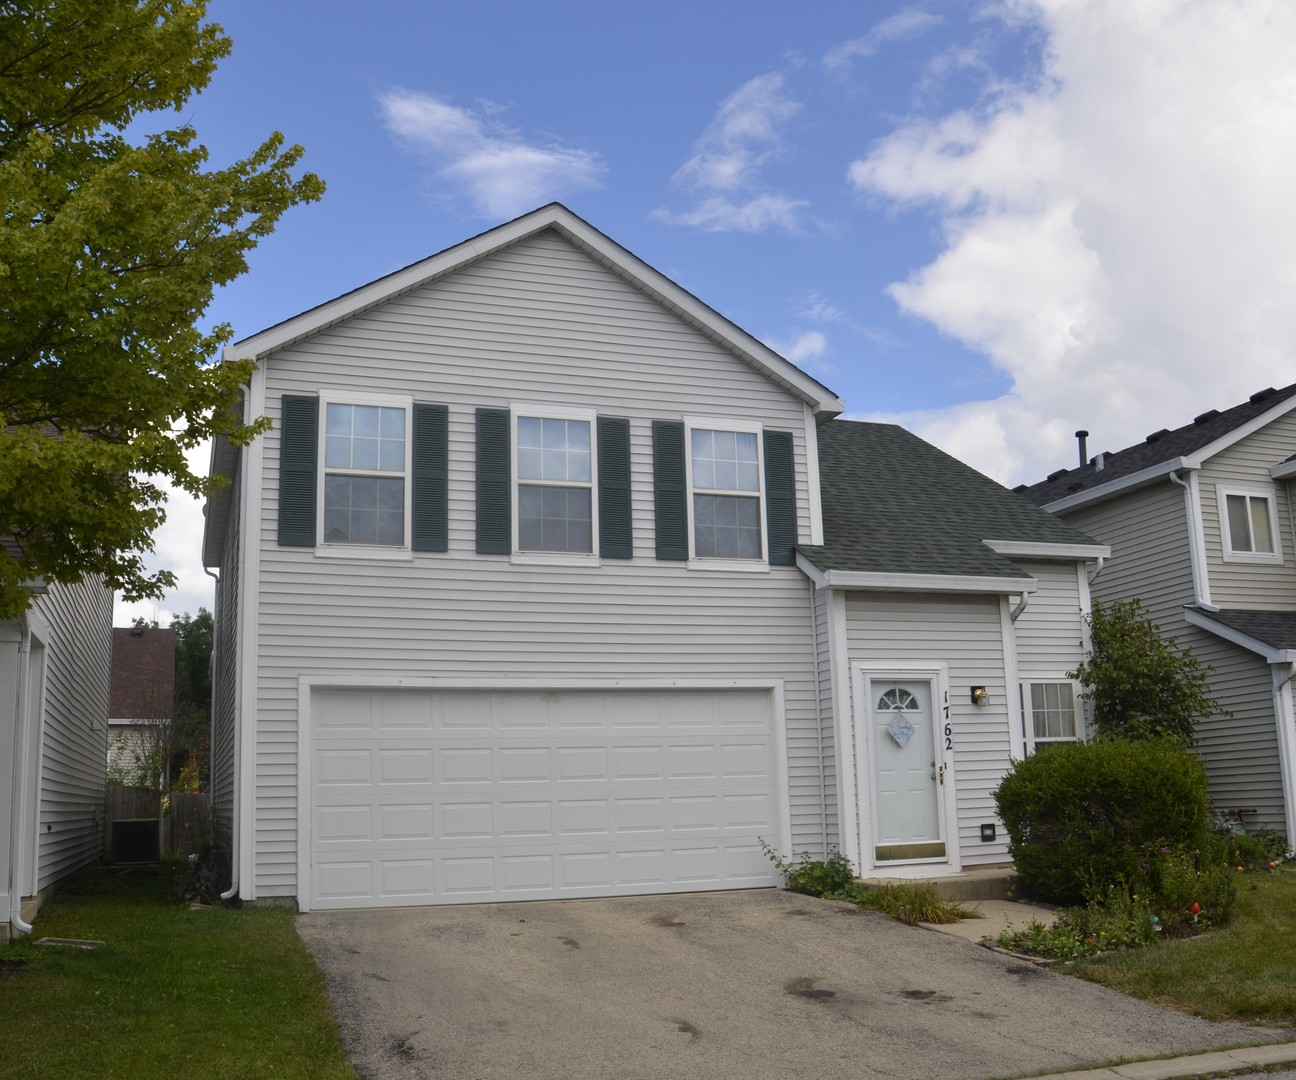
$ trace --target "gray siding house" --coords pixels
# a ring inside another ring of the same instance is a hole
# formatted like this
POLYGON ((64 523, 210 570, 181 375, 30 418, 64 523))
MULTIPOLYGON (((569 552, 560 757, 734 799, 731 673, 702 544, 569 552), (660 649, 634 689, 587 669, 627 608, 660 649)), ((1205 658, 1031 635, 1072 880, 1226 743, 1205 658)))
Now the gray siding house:
POLYGON ((1153 432, 1141 443, 1115 453, 1099 453, 1077 468, 1057 471, 1042 482, 1018 490, 1028 498, 1112 547, 1112 561, 1094 581, 1094 596, 1103 601, 1138 597, 1154 622, 1213 669, 1212 693, 1233 716, 1204 718, 1199 725, 1199 751, 1206 763, 1215 807, 1230 817, 1239 813, 1247 829, 1269 827, 1296 838, 1296 725, 1291 684, 1296 672, 1296 543, 1292 483, 1296 476, 1296 384, 1278 389, 1268 388, 1226 411, 1209 410, 1178 429, 1153 432))
POLYGON ((42 589, 23 618, 0 623, 0 942, 14 933, 27 933, 36 911, 57 881, 97 859, 103 844, 103 821, 112 640, 112 593, 97 582, 88 581, 75 585, 52 584, 42 589))
POLYGON ((232 830, 235 891, 245 900, 291 901, 303 909, 614 895, 775 885, 762 843, 786 853, 841 847, 862 867, 926 876, 1007 859, 987 792, 1038 730, 1023 719, 1021 684, 1037 697, 1040 738, 1082 735, 1072 689, 1058 682, 1082 653, 1087 570, 1106 549, 899 429, 834 420, 844 404, 823 386, 566 209, 554 203, 242 341, 228 355, 259 361, 244 407, 274 427, 247 449, 216 445, 212 468, 232 481, 209 503, 203 560, 217 572, 212 804, 232 830), (950 499, 964 511, 905 513, 904 500, 950 499), (976 515, 991 490, 997 514, 976 515), (907 536, 876 551, 873 537, 907 536))

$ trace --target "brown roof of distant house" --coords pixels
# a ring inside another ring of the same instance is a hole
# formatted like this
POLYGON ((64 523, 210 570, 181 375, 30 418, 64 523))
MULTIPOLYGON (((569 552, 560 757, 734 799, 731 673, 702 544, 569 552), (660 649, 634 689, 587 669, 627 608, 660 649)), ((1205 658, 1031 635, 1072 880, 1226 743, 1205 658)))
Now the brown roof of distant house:
POLYGON ((176 631, 170 628, 113 628, 113 638, 111 690, 109 716, 111 720, 167 719, 172 716, 175 686, 176 631))

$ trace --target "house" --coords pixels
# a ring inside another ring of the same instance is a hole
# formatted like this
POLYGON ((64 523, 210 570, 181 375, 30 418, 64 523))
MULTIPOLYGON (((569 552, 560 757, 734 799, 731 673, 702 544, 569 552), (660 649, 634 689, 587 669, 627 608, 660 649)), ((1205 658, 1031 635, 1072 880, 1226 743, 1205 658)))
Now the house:
POLYGON ((1271 828, 1296 838, 1296 727, 1291 684, 1296 671, 1296 540, 1293 535, 1292 479, 1296 477, 1296 384, 1276 390, 1269 387, 1230 409, 1206 411, 1178 429, 1153 432, 1143 442, 1114 453, 1100 453, 1071 469, 1059 470, 1041 482, 1018 490, 1028 498, 1112 547, 1112 561, 1092 586, 1099 601, 1138 598, 1151 619, 1211 669, 1211 692, 1230 716, 1207 717, 1198 725, 1199 751, 1207 767, 1212 798, 1218 810, 1251 828, 1271 828))
POLYGON ((551 204, 234 344, 227 355, 259 362, 244 398, 247 417, 269 416, 273 429, 245 449, 217 443, 211 468, 231 481, 208 503, 203 563, 217 572, 212 746, 214 811, 233 839, 232 896, 308 909, 634 894, 775 885, 763 842, 786 854, 841 846, 859 867, 904 876, 947 874, 1008 859, 989 793, 1012 759, 1038 740, 1077 737, 1084 729, 1066 673, 1082 656, 1088 573, 1108 550, 898 428, 834 420, 845 406, 829 390, 562 206, 551 204))
POLYGON ((114 628, 112 632, 112 663, 107 756, 110 778, 127 785, 156 788, 164 762, 151 760, 157 756, 153 752, 166 739, 166 729, 174 715, 176 672, 176 631, 172 628, 134 626, 127 628, 114 628))
POLYGON ((111 655, 112 593, 95 580, 72 585, 38 583, 30 609, 21 618, 0 623, 0 940, 28 931, 36 911, 59 880, 97 859, 102 843, 107 724, 111 655))

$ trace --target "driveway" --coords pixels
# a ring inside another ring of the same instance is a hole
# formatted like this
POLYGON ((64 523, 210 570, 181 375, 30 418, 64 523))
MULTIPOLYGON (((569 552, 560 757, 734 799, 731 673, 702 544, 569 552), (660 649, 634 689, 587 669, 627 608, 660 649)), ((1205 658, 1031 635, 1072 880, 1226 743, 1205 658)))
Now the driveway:
POLYGON ((537 903, 312 913, 298 917, 298 930, 322 966, 350 1057, 365 1080, 520 1078, 531 1080, 656 1080, 733 1077, 745 1080, 1000 1077, 1275 1038, 1279 1032, 1213 1023, 1148 1005, 1099 987, 847 905, 773 890, 537 903))

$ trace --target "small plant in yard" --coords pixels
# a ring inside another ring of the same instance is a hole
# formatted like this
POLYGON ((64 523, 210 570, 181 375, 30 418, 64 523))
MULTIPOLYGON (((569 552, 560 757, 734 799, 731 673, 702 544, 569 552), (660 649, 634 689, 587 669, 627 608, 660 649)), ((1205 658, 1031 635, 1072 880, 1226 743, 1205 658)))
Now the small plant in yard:
POLYGON ((1135 948, 1153 943, 1161 931, 1160 922, 1145 899, 1129 895, 1123 888, 1112 888, 1103 896, 1097 897, 1086 906, 1062 911, 1052 927, 1033 920, 1024 930, 1007 929, 1000 937, 999 945, 1014 951, 1053 959, 1072 960, 1112 950, 1135 948))
POLYGON ((802 852, 799 860, 785 859, 762 840, 762 848, 783 877, 789 890, 817 897, 846 901, 871 910, 875 910, 912 925, 921 922, 940 924, 953 922, 966 918, 980 918, 980 914, 941 898, 928 883, 889 883, 872 890, 857 881, 850 861, 840 851, 830 850, 827 859, 815 859, 807 852, 802 852))

